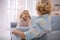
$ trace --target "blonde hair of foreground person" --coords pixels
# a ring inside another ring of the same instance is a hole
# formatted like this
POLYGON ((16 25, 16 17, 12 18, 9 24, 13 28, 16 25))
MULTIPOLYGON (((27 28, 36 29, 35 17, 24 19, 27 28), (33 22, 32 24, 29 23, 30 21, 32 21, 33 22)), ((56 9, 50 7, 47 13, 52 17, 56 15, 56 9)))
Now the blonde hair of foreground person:
POLYGON ((51 0, 37 0, 36 6, 36 10, 42 14, 40 15, 49 14, 51 13, 53 8, 51 0))

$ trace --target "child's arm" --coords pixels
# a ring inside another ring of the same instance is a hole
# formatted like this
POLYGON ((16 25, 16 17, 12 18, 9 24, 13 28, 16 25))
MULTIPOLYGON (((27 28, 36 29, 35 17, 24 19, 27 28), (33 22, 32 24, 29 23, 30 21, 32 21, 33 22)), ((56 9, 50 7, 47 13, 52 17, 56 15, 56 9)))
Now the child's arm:
POLYGON ((29 20, 28 24, 29 22, 28 26, 31 26, 32 24, 31 20, 29 20))
POLYGON ((13 34, 21 36, 21 38, 26 39, 25 36, 24 32, 14 29, 12 33, 13 34))
POLYGON ((21 18, 19 22, 18 20, 17 27, 15 28, 21 27, 22 23, 23 24, 21 20, 21 18))
POLYGON ((20 22, 18 22, 16 28, 20 27, 20 22))

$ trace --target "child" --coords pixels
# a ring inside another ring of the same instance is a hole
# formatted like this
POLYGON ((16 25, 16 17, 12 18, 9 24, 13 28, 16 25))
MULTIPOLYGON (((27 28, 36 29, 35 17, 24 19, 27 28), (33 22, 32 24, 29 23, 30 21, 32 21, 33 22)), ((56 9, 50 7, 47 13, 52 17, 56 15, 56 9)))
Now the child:
MULTIPOLYGON (((18 30, 24 32, 29 30, 29 26, 31 26, 31 18, 29 14, 29 11, 28 10, 24 10, 21 14, 19 18, 19 21, 16 28, 18 30)), ((12 39, 16 40, 14 39, 18 37, 19 38, 17 35, 13 35, 17 37, 13 38, 12 39)), ((22 40, 26 40, 22 38, 21 39, 22 40)), ((21 40, 19 39, 17 39, 17 40, 21 40)))
MULTIPOLYGON (((20 18, 20 20, 17 26, 17 30, 18 29, 20 28, 21 29, 19 30, 24 32, 28 30, 29 28, 30 25, 31 27, 31 18, 29 14, 29 11, 28 10, 24 10, 21 14, 19 18, 20 18), (28 28, 25 28, 26 27, 28 28)), ((23 39, 22 38, 22 40, 23 40, 23 39)))
MULTIPOLYGON (((23 32, 28 30, 29 29, 24 27, 28 27, 31 26, 31 18, 29 14, 28 10, 24 10, 21 14, 20 16, 20 20, 17 26, 17 28, 20 28, 20 31, 24 31, 23 32), (25 30, 22 30, 23 29, 25 30)), ((23 39, 22 38, 22 40, 23 40, 23 39)))
MULTIPOLYGON (((51 27, 50 29, 51 26, 49 20, 49 16, 51 13, 52 9, 51 0, 43 0, 45 1, 41 0, 37 2, 36 7, 37 13, 39 16, 37 20, 36 18, 36 20, 29 30, 25 32, 22 32, 18 30, 14 29, 15 30, 11 33, 21 36, 20 37, 27 39, 25 40, 32 40, 33 38, 39 37, 40 38, 43 34, 51 31, 51 27)), ((34 40, 35 40, 36 39, 34 39, 34 40)), ((40 39, 39 38, 39 40, 40 40, 40 39)))
POLYGON ((31 18, 29 14, 29 11, 28 10, 24 10, 21 14, 19 18, 20 20, 18 23, 17 28, 20 27, 26 27, 31 26, 31 18))

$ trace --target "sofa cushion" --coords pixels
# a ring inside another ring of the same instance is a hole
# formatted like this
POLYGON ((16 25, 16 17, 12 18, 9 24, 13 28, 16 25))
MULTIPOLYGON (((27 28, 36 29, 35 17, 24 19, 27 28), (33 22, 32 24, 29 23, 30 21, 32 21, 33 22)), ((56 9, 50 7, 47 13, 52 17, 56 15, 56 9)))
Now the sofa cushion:
POLYGON ((45 34, 38 38, 31 39, 34 40, 60 40, 60 31, 52 31, 50 32, 45 34))

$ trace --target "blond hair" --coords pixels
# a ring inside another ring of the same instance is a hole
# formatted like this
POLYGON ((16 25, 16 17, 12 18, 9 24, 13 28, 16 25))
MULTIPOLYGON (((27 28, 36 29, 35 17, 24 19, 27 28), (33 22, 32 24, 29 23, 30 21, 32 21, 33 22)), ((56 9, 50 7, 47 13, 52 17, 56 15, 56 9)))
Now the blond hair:
POLYGON ((51 0, 41 0, 37 2, 36 5, 36 9, 39 13, 40 11, 42 15, 46 14, 50 14, 52 10, 52 5, 51 0))

